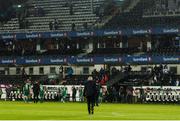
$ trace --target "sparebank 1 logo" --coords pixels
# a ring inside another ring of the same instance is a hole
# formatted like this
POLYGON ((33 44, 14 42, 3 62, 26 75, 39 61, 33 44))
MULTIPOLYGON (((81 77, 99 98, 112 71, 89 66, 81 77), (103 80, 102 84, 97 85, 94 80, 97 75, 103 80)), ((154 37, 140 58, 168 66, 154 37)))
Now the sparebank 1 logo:
POLYGON ((64 36, 67 37, 67 32, 66 33, 65 31, 64 36))
POLYGON ((94 34, 94 32, 90 32, 90 35, 93 36, 94 34))
POLYGON ((121 62, 122 60, 121 56, 120 58, 119 56, 118 61, 121 62))
POLYGON ((90 62, 93 62, 95 60, 92 58, 90 58, 90 62))
POLYGON ((41 63, 41 59, 38 59, 38 63, 41 63))
POLYGON ((15 40, 17 36, 16 35, 15 33, 13 36, 15 40))
POLYGON ((149 28, 148 33, 152 33, 152 29, 150 29, 149 28))
POLYGON ((43 36, 39 33, 38 36, 40 38, 43 36))
POLYGON ((118 32, 119 35, 122 35, 122 31, 120 29, 118 32))
POLYGON ((67 60, 65 57, 63 60, 66 64, 67 60))
POLYGON ((16 59, 13 59, 13 64, 16 64, 16 59))
POLYGON ((148 61, 151 62, 152 60, 152 58, 150 57, 148 57, 148 61))

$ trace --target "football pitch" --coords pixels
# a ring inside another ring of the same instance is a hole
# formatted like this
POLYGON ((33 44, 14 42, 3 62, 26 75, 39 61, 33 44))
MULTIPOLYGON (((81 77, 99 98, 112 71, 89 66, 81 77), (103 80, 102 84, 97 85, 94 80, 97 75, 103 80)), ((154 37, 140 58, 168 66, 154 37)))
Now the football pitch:
POLYGON ((100 104, 100 106, 99 107, 95 107, 95 114, 93 115, 88 115, 87 110, 87 105, 84 103, 66 103, 50 102, 40 103, 36 104, 32 103, 27 104, 22 102, 9 102, 1 101, 0 104, 0 120, 180 120, 180 105, 171 105, 149 104, 100 104))

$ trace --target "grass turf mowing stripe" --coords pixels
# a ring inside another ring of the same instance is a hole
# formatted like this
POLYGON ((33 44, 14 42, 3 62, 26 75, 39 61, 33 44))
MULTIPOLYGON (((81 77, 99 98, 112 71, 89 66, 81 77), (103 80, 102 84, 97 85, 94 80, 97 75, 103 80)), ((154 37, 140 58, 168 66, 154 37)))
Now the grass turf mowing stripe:
POLYGON ((87 109, 87 105, 84 103, 66 103, 50 102, 40 103, 36 104, 32 103, 27 104, 22 102, 2 102, 4 101, 0 102, 0 120, 74 120, 126 120, 180 120, 180 105, 170 105, 148 104, 102 104, 98 107, 95 107, 95 114, 93 115, 88 115, 87 109))

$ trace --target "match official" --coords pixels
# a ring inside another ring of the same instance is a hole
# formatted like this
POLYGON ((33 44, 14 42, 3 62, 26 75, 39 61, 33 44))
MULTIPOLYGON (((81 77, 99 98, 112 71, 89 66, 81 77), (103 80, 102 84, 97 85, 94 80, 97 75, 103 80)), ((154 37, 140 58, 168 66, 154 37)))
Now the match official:
POLYGON ((34 96, 33 100, 34 98, 34 103, 36 103, 40 100, 39 99, 40 85, 39 86, 38 81, 36 81, 33 85, 33 92, 34 96))
POLYGON ((94 102, 95 103, 96 89, 96 84, 92 77, 90 76, 85 84, 84 93, 83 94, 87 99, 88 112, 89 114, 93 114, 94 112, 94 104, 95 106, 94 102))

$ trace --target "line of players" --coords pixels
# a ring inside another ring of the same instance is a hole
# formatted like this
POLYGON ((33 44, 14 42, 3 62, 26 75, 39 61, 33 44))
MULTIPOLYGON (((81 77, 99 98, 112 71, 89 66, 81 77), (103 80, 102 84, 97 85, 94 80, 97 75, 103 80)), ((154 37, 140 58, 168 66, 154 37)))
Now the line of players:
MULTIPOLYGON (((70 95, 68 93, 67 88, 66 86, 60 87, 59 86, 58 91, 51 91, 51 92, 46 89, 43 85, 39 84, 39 82, 37 81, 33 83, 28 79, 23 87, 22 91, 18 90, 19 91, 11 91, 11 92, 8 98, 12 100, 24 100, 24 102, 29 102, 34 101, 34 103, 37 103, 38 101, 43 102, 45 100, 53 100, 58 101, 65 102, 69 99, 66 98, 70 98, 70 95)), ((72 90, 72 101, 75 102, 76 102, 77 95, 77 91, 79 91, 79 101, 82 102, 85 100, 83 94, 84 88, 80 86, 79 88, 75 88, 73 85, 72 90)), ((102 102, 102 90, 99 89, 98 95, 96 97, 96 104, 98 107, 98 103, 101 102, 102 102)))
MULTIPOLYGON (((44 87, 40 84, 37 83, 39 82, 36 82, 32 85, 30 81, 28 80, 24 86, 23 89, 23 99, 25 102, 29 102, 32 98, 35 104, 36 103, 39 101, 40 98, 40 102, 43 102, 45 100, 55 100, 63 102, 65 102, 68 96, 67 86, 66 88, 65 86, 60 88, 59 86, 58 91, 50 91, 52 92, 47 91, 45 87, 44 87)), ((76 90, 74 86, 72 90, 73 92, 72 98, 74 102, 75 100, 76 102, 76 95, 75 97, 76 93, 76 90)), ((80 88, 79 90, 80 94, 80 96, 79 94, 81 100, 82 100, 83 94, 83 88, 80 88)))
POLYGON ((37 81, 32 84, 30 80, 28 79, 23 87, 23 92, 22 97, 25 102, 30 102, 33 98, 34 103, 37 103, 39 100, 40 98, 40 102, 43 102, 44 98, 44 89, 43 85, 39 84, 39 82, 37 81))

